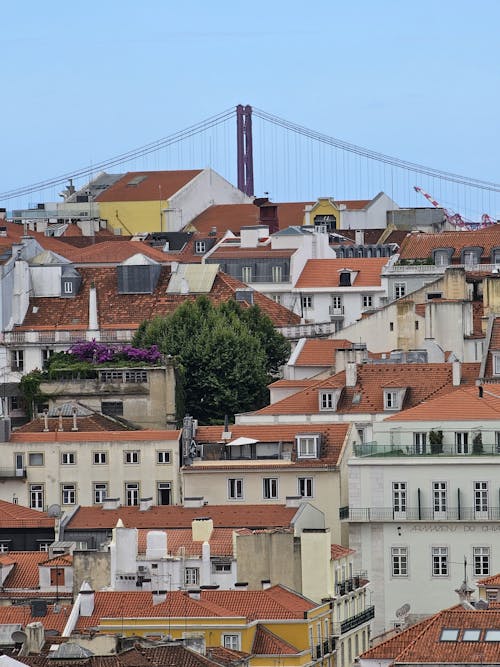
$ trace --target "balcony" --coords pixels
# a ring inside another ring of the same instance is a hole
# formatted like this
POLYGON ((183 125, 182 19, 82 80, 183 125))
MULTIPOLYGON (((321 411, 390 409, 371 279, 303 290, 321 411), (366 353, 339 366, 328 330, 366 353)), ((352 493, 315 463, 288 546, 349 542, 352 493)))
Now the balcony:
POLYGON ((354 576, 353 578, 347 579, 343 582, 336 584, 336 595, 341 595, 339 596, 345 595, 355 590, 360 587, 361 580, 361 576, 354 576))
POLYGON ((382 270, 382 275, 401 274, 405 273, 432 274, 444 274, 448 268, 461 268, 467 271, 487 273, 491 273, 499 269, 500 265, 496 264, 487 264, 468 263, 464 264, 452 264, 446 265, 424 264, 398 264, 391 266, 385 266, 382 270))
POLYGON ((271 460, 291 461, 293 443, 277 442, 275 443, 255 443, 239 446, 235 446, 222 443, 206 443, 202 444, 198 443, 199 458, 203 461, 220 461, 240 463, 239 462, 262 460, 262 461, 271 460))
POLYGON ((344 316, 344 306, 336 306, 330 305, 329 308, 329 314, 331 318, 343 318, 344 316))
POLYGON ((331 638, 324 641, 318 644, 314 647, 312 652, 313 654, 313 659, 318 660, 323 657, 328 655, 334 651, 336 647, 335 644, 335 637, 332 636, 331 638))
MULTIPOLYGON (((15 330, 3 333, 1 342, 5 345, 19 346, 60 345, 68 345, 85 340, 91 340, 96 337, 96 332, 83 329, 76 330, 24 331, 17 331, 15 330)), ((135 332, 132 330, 104 330, 100 332, 99 341, 105 343, 126 343, 131 341, 135 332)))
POLYGON ((342 635, 356 628, 365 623, 370 621, 374 618, 375 614, 375 606, 370 606, 363 611, 345 620, 340 623, 340 631, 342 635))
POLYGON ((355 444, 353 449, 353 453, 356 458, 377 457, 407 457, 426 458, 431 457, 496 456, 500 456, 500 443, 481 443, 475 446, 472 441, 467 444, 456 445, 455 443, 443 443, 439 445, 433 445, 429 444, 416 446, 391 443, 385 444, 377 441, 355 444))
POLYGON ((326 337, 336 332, 337 328, 335 322, 324 322, 320 323, 313 323, 290 326, 279 327, 277 329, 283 336, 289 340, 297 340, 301 338, 305 338, 326 337))
POLYGON ((421 506, 419 507, 408 507, 403 511, 397 511, 392 507, 370 507, 362 508, 342 507, 339 511, 340 520, 355 522, 404 522, 467 521, 500 521, 500 507, 491 507, 479 510, 474 507, 459 506, 455 507, 449 507, 440 511, 436 511, 433 506, 421 506))
POLYGON ((20 479, 26 479, 26 468, 0 467, 0 480, 15 479, 13 478, 20 479))

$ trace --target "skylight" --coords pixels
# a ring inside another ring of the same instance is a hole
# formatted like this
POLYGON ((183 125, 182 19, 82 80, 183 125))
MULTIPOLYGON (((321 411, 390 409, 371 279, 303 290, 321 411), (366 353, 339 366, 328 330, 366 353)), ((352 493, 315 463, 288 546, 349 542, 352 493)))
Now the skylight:
POLYGON ((139 184, 144 181, 147 177, 146 175, 139 175, 130 180, 127 184, 129 186, 135 186, 139 184))
POLYGON ((493 630, 488 630, 486 631, 484 640, 492 642, 495 641, 495 642, 500 641, 500 630, 495 629, 493 630))
POLYGON ((441 633, 440 641, 457 641, 459 630, 457 629, 443 629, 441 633))
POLYGON ((462 640, 465 641, 479 641, 481 630, 477 629, 467 629, 463 631, 462 640))

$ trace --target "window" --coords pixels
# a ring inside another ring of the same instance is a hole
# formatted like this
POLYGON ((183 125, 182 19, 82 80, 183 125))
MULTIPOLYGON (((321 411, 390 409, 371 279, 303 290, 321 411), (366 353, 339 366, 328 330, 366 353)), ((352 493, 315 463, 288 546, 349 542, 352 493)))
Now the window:
POLYGON ((263 499, 278 499, 278 478, 263 478, 263 499))
POLYGON ((394 285, 394 299, 398 299, 405 296, 406 294, 406 282, 396 282, 394 285))
POLYGON ((468 432, 455 432, 455 436, 456 452, 458 454, 469 454, 469 449, 468 432))
POLYGON ((157 505, 172 505, 171 482, 157 482, 157 505))
POLYGON ((444 628, 441 633, 440 640, 443 641, 457 641, 458 637, 459 631, 458 629, 446 629, 444 628))
POLYGON ((65 567, 51 567, 50 570, 50 586, 65 586, 65 567))
POLYGON ((61 484, 61 505, 72 505, 76 504, 76 484, 61 484))
POLYGON ((414 432, 413 437, 415 454, 420 455, 426 454, 427 442, 427 432, 414 432))
POLYGON ((31 466, 43 466, 44 464, 44 457, 43 453, 29 453, 28 458, 28 464, 31 466))
POLYGON ((398 392, 394 391, 384 390, 384 402, 386 410, 391 410, 398 409, 399 407, 398 392))
POLYGON ((394 516, 405 516, 407 507, 407 486, 406 482, 393 482, 392 486, 392 490, 393 512, 394 516))
POLYGON ((392 322, 389 323, 389 328, 390 332, 393 332, 394 330, 394 323, 392 322))
POLYGON ((63 290, 65 294, 72 294, 73 292, 73 283, 70 281, 63 281, 63 290))
POLYGON ((282 282, 283 280, 283 275, 282 266, 272 266, 271 269, 272 282, 282 282))
POLYGON ((490 551, 489 547, 473 547, 473 559, 474 575, 477 576, 490 575, 490 551))
POLYGON ((123 416, 123 401, 101 401, 101 411, 103 415, 114 416, 123 416))
POLYGON ((11 370, 21 372, 23 372, 24 368, 24 354, 23 350, 12 350, 11 366, 11 370))
POLYGON ((317 458, 318 441, 319 437, 315 435, 307 435, 305 436, 297 436, 297 454, 298 458, 317 458))
POLYGON ((313 497, 313 477, 299 477, 298 480, 298 495, 302 497, 309 498, 313 497))
POLYGON ((9 543, 7 542, 0 542, 0 553, 7 553, 9 550, 9 543))
POLYGON ((206 249, 206 242, 204 241, 196 241, 195 246, 195 253, 200 254, 205 253, 206 249))
POLYGON ((55 351, 49 348, 44 348, 46 349, 42 349, 42 367, 45 368, 54 352, 55 351))
POLYGON ((464 629, 462 637, 462 641, 479 641, 480 638, 481 630, 477 629, 464 629))
POLYGON ((302 306, 303 310, 312 309, 313 305, 313 297, 311 296, 303 296, 302 299, 302 306))
POLYGON ((43 541, 39 543, 39 551, 44 552, 48 552, 51 543, 49 542, 43 542, 43 541))
POLYGON ((172 453, 168 450, 160 450, 162 451, 157 451, 157 463, 160 464, 170 464, 171 460, 170 454, 172 453))
POLYGON ((140 454, 139 450, 131 450, 129 451, 125 451, 124 454, 124 463, 127 464, 138 464, 140 461, 140 454))
POLYGON ((436 266, 445 266, 449 265, 450 260, 449 253, 447 250, 436 250, 434 254, 434 262, 436 266))
POLYGON ((127 506, 135 506, 139 504, 139 483, 125 483, 125 502, 127 506))
POLYGON ((225 648, 233 650, 240 650, 240 636, 237 634, 223 634, 223 640, 222 644, 225 648))
POLYGON ((500 375, 500 354, 493 354, 493 374, 496 376, 500 375))
POLYGON ((97 465, 107 464, 107 452, 105 451, 96 451, 94 452, 93 453, 93 463, 97 465))
POLYGON ((43 485, 39 484, 31 484, 29 489, 30 499, 30 508, 35 509, 43 509, 44 505, 44 489, 43 485))
POLYGON ((433 500, 433 504, 434 518, 447 518, 447 486, 446 482, 433 482, 432 486, 433 500))
POLYGON ((478 259, 477 254, 475 251, 469 250, 465 250, 463 253, 463 257, 464 263, 468 266, 478 263, 478 259))
POLYGON ((486 589, 486 598, 488 602, 498 601, 497 600, 497 589, 486 589))
POLYGON ((341 309, 343 304, 342 303, 342 297, 340 296, 332 296, 331 299, 331 305, 333 309, 341 309))
POLYGON ((336 406, 336 393, 332 392, 320 392, 320 410, 335 410, 336 406))
POLYGON ((493 252, 492 263, 496 265, 499 265, 500 263, 500 249, 495 249, 493 252))
POLYGON ((93 490, 94 504, 100 504, 108 497, 108 492, 107 483, 101 482, 97 482, 93 484, 93 490))
POLYGON ((494 629, 490 629, 492 630, 486 630, 484 638, 484 641, 492 641, 499 642, 500 640, 500 630, 494 629))
POLYGON ((247 282, 252 282, 252 267, 250 266, 243 266, 242 269, 242 282, 249 283, 247 282))
POLYGON ((488 517, 488 483, 485 481, 475 481, 474 484, 474 501, 475 517, 486 518, 488 517))
POLYGON ((408 576, 408 552, 407 547, 392 547, 391 550, 392 576, 396 577, 403 576, 408 576))
POLYGON ((373 307, 373 296, 371 295, 363 295, 362 298, 362 306, 364 309, 373 307))
POLYGON ((221 573, 230 573, 231 571, 231 563, 220 562, 220 563, 214 562, 212 564, 212 573, 216 574, 221 573))
POLYGON ((76 463, 76 453, 74 452, 62 452, 61 455, 61 465, 75 465, 76 463))
POLYGON ((346 270, 348 271, 340 271, 339 274, 339 286, 345 286, 343 287, 351 286, 351 271, 346 270))
POLYGON ((432 576, 448 576, 448 548, 443 546, 439 546, 437 547, 432 547, 432 576))
POLYGON ((281 304, 281 294, 273 294, 269 296, 275 303, 280 304, 281 304))
POLYGON ((195 567, 186 567, 185 572, 184 580, 184 584, 187 586, 199 585, 199 568, 195 567))
POLYGON ((243 499, 243 479, 239 478, 228 478, 228 499, 243 499))

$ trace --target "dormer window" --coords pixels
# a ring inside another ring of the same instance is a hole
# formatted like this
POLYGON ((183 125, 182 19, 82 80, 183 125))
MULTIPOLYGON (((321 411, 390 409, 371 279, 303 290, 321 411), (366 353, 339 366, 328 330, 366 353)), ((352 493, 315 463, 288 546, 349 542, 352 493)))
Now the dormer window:
POLYGON ((317 458, 318 456, 319 435, 303 434, 305 435, 299 435, 296 437, 297 449, 297 458, 317 458))
POLYGON ((462 250, 462 263, 466 266, 470 266, 482 263, 481 262, 481 258, 483 251, 483 247, 467 247, 462 250))
POLYGON ((319 392, 319 407, 320 411, 335 411, 337 408, 338 401, 340 397, 341 389, 335 389, 333 390, 327 390, 319 392))
POLYGON ((401 409, 404 397, 405 392, 405 388, 392 388, 388 389, 384 389, 384 409, 392 411, 401 409))
POLYGON ((494 353, 493 356, 493 375, 496 376, 500 376, 500 352, 498 353, 494 353))
POLYGON ((201 254, 205 253, 206 249, 206 242, 204 241, 196 241, 195 246, 195 253, 197 254, 201 254))
POLYGON ((351 272, 347 270, 341 270, 339 276, 339 286, 344 287, 351 286, 351 272))

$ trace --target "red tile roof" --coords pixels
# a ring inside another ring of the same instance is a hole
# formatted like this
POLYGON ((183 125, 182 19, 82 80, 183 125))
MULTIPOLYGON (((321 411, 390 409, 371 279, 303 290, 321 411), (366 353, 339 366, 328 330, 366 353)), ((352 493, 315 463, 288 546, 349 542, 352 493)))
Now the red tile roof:
POLYGON ((294 655, 300 652, 298 649, 273 633, 263 625, 258 624, 256 628, 254 639, 251 652, 255 655, 294 655))
POLYGON ((38 551, 30 552, 16 552, 12 551, 5 555, 0 556, 0 566, 8 566, 13 563, 12 569, 6 578, 3 587, 9 589, 37 589, 40 583, 38 566, 47 561, 47 553, 38 551))
MULTIPOLYGON (((73 330, 86 329, 88 324, 89 290, 91 284, 96 285, 99 325, 100 329, 109 329, 118 328, 135 330, 143 319, 150 319, 156 315, 165 315, 172 312, 181 304, 187 300, 194 301, 200 295, 167 294, 166 290, 170 277, 170 268, 163 266, 156 288, 152 294, 119 294, 116 269, 111 267, 102 268, 80 268, 82 283, 79 293, 73 298, 49 297, 38 297, 30 300, 30 305, 22 325, 15 330, 39 330, 56 329, 73 330)), ((254 292, 254 302, 264 313, 268 315, 276 326, 300 323, 300 318, 289 310, 258 292, 254 292)), ((211 292, 206 295, 212 302, 217 304, 234 298, 236 289, 246 287, 243 283, 219 271, 214 281, 211 292)))
POLYGON ((163 201, 169 198, 200 174, 202 170, 179 170, 177 171, 150 171, 128 172, 103 192, 96 198, 96 202, 148 201, 163 201), (131 185, 132 180, 139 180, 142 176, 146 177, 135 185, 131 185))
POLYGON ((180 437, 181 431, 177 430, 125 430, 121 431, 115 430, 88 431, 82 430, 74 432, 69 429, 62 431, 36 432, 19 428, 11 433, 10 442, 14 443, 19 442, 98 442, 102 443, 119 441, 124 442, 130 441, 137 442, 148 442, 152 441, 171 442, 177 442, 180 437))
POLYGON ((500 247, 500 225, 493 225, 483 229, 472 231, 446 231, 436 234, 430 234, 421 232, 408 234, 402 242, 400 249, 400 259, 423 259, 431 257, 432 251, 438 248, 454 248, 453 259, 458 260, 464 247, 483 247, 483 259, 490 259, 493 248, 500 247))
MULTIPOLYGON (((319 392, 330 389, 343 388, 336 412, 341 414, 376 413, 384 413, 383 387, 389 385, 407 388, 403 407, 408 408, 417 405, 423 401, 453 391, 452 378, 452 365, 444 363, 420 364, 407 364, 377 363, 357 365, 357 385, 352 388, 345 387, 345 371, 318 381, 311 386, 290 396, 257 411, 256 415, 268 415, 319 414, 319 392)), ((462 385, 474 384, 479 372, 479 363, 462 364, 462 385)))
POLYGON ((346 339, 330 340, 332 339, 307 339, 294 364, 296 366, 333 366, 335 362, 336 349, 348 349, 352 348, 352 343, 346 339))
MULTIPOLYGON (((78 432, 130 431, 131 429, 117 421, 96 413, 97 414, 86 416, 78 416, 77 423, 78 432)), ((59 439, 68 433, 76 434, 77 432, 72 431, 73 425, 73 417, 62 417, 62 423, 63 431, 59 431, 60 422, 58 417, 50 417, 47 420, 48 431, 53 439, 55 433, 59 439)), ((45 421, 43 417, 32 420, 18 428, 11 434, 13 436, 22 433, 39 433, 44 432, 45 426, 45 421)))
POLYGON ((431 421, 436 419, 440 421, 471 420, 498 420, 500 416, 500 389, 497 384, 483 386, 483 398, 479 397, 478 387, 460 387, 446 394, 423 402, 386 419, 386 421, 431 421))
POLYGON ((106 529, 114 528, 120 518, 126 527, 154 529, 190 528, 193 520, 199 518, 211 517, 215 528, 260 528, 289 526, 298 509, 281 505, 209 505, 193 508, 169 505, 171 506, 154 506, 145 511, 140 511, 139 507, 121 507, 115 510, 103 508, 99 506, 79 507, 66 526, 66 530, 77 530, 85 528, 106 529))
MULTIPOLYGON (((189 229, 194 228, 199 232, 207 234, 215 227, 218 234, 229 230, 238 235, 242 227, 268 223, 259 221, 260 212, 259 207, 254 204, 227 204, 211 206, 194 219, 189 225, 189 229)), ((302 225, 304 218, 304 210, 307 203, 301 202, 291 202, 287 203, 277 203, 278 225, 281 230, 291 226, 302 225)))
MULTIPOLYGON (((167 550, 169 554, 174 555, 178 554, 180 547, 184 547, 187 556, 197 557, 202 555, 202 547, 203 541, 192 541, 192 528, 177 528, 167 530, 167 550)), ((211 556, 233 556, 233 534, 234 528, 214 528, 208 541, 210 545, 211 556)), ((144 529, 140 529, 138 535, 138 552, 142 554, 146 553, 147 536, 148 530, 144 529)))
POLYGON ((58 604, 57 606, 48 604, 47 613, 44 617, 36 616, 32 616, 32 611, 29 605, 22 605, 0 606, 0 625, 18 624, 24 627, 30 623, 37 622, 41 622, 46 630, 53 629, 61 633, 66 625, 71 608, 71 606, 58 604))
POLYGON ((349 548, 336 544, 331 544, 331 559, 336 560, 347 556, 355 553, 355 551, 349 548))
POLYGON ((277 258, 289 258, 298 251, 294 249, 271 249, 269 245, 254 247, 246 247, 234 246, 234 244, 222 244, 215 252, 210 255, 210 260, 216 260, 223 263, 226 259, 242 258, 246 258, 250 259, 255 258, 262 259, 277 258))
POLYGON ((10 503, 0 499, 0 528, 10 528, 15 529, 22 528, 53 527, 55 519, 42 512, 16 504, 10 503))
POLYGON ((340 273, 343 269, 351 270, 357 272, 352 284, 353 288, 362 287, 376 287, 381 285, 381 272, 383 267, 387 264, 388 258, 349 258, 345 259, 309 259, 297 281, 296 288, 339 287, 340 273))
POLYGON ((485 586, 500 586, 500 573, 497 573, 497 574, 487 577, 481 579, 476 582, 478 587, 485 586))

